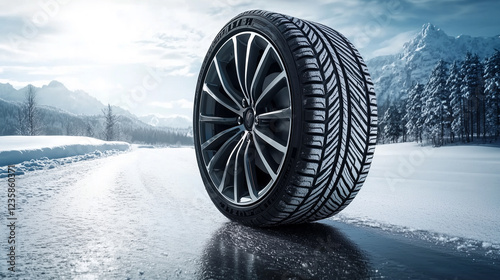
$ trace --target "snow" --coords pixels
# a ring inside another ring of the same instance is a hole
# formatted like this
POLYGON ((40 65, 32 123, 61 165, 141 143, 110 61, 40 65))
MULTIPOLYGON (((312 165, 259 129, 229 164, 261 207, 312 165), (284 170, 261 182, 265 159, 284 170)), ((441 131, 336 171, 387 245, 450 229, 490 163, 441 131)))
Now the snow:
MULTIPOLYGON (((16 177, 16 212, 19 228, 17 232, 19 263, 19 278, 27 279, 46 278, 140 278, 191 279, 210 278, 210 271, 244 267, 255 270, 279 267, 288 272, 302 260, 331 261, 336 268, 362 265, 371 261, 370 254, 386 253, 383 264, 375 264, 374 269, 387 269, 387 261, 406 259, 404 254, 422 257, 422 251, 407 252, 408 248, 415 248, 412 242, 403 248, 393 246, 386 251, 372 248, 380 246, 369 232, 349 230, 344 238, 346 225, 361 225, 403 233, 398 238, 415 237, 438 243, 452 244, 458 250, 468 253, 476 250, 487 255, 500 256, 499 222, 493 215, 498 212, 500 164, 500 148, 484 146, 458 146, 437 148, 423 147, 413 144, 377 145, 372 167, 366 183, 351 204, 336 217, 317 224, 312 237, 304 231, 312 228, 293 229, 290 234, 254 229, 231 223, 214 207, 204 188, 198 169, 194 148, 152 148, 147 146, 96 160, 84 160, 47 170, 38 170, 16 177), (319 246, 335 253, 332 258, 322 250, 315 250, 319 246)), ((438 254, 430 259, 450 257, 437 249, 438 254)), ((0 235, 7 236, 7 227, 0 226, 0 235)), ((0 188, 0 197, 6 197, 7 188, 0 188)), ((5 263, 7 255, 2 255, 0 261, 5 263)), ((303 269, 312 264, 303 261, 303 269)), ((7 243, 3 242, 0 247, 3 252, 7 243)), ((398 239, 382 239, 391 242, 398 239)))
MULTIPOLYGON (((378 145, 367 180, 359 193, 349 206, 331 220, 377 228, 439 243, 451 244, 459 250, 486 250, 491 254, 500 255, 500 220, 497 216, 500 211, 500 147, 484 145, 450 146, 436 148, 409 143, 378 145)), ((86 164, 87 160, 108 155, 117 150, 127 150, 131 146, 122 142, 108 142, 85 137, 36 136, 30 137, 0 137, 0 166, 12 163, 4 155, 15 152, 19 158, 27 155, 23 162, 16 165, 17 170, 25 168, 24 191, 26 197, 47 195, 46 189, 66 191, 70 197, 89 197, 89 202, 106 196, 106 191, 112 185, 115 191, 120 190, 124 195, 122 202, 130 207, 136 204, 132 198, 137 194, 141 194, 141 202, 151 206, 152 213, 159 211, 170 221, 179 221, 167 226, 174 231, 183 232, 183 223, 197 219, 196 231, 210 232, 217 229, 216 225, 208 226, 216 220, 219 224, 226 220, 213 206, 202 185, 193 148, 166 149, 136 148, 132 152, 86 164), (49 182, 51 176, 58 178, 42 187, 35 182, 49 182), (60 158, 63 150, 72 156, 60 158), (197 216, 206 212, 211 218, 197 216), (61 167, 70 163, 73 167, 61 167), (178 209, 175 213, 170 209, 178 209)), ((88 213, 76 205, 70 205, 82 213, 88 213)), ((173 239, 169 246, 177 247, 173 239)), ((0 167, 0 177, 5 170, 0 167)), ((60 201, 73 201, 68 198, 60 201)))
POLYGON ((114 141, 105 141, 94 138, 79 136, 2 136, 0 139, 0 152, 3 152, 15 150, 25 151, 26 150, 34 150, 46 148, 52 148, 64 146, 68 148, 73 147, 77 145, 82 146, 89 146, 87 145, 98 146, 109 145, 116 146, 128 146, 128 144, 124 142, 114 141))
POLYGON ((79 136, 0 136, 0 178, 5 176, 7 170, 6 166, 16 164, 20 172, 31 171, 46 168, 50 168, 67 163, 99 157, 111 154, 117 151, 126 151, 131 147, 128 143, 116 141, 104 141, 94 138, 79 136))
POLYGON ((422 147, 414 143, 378 145, 368 177, 360 192, 350 205, 333 219, 354 223, 406 232, 428 231, 436 233, 434 240, 439 241, 455 242, 454 237, 484 241, 486 245, 491 243, 500 244, 500 220, 497 215, 500 211, 500 148, 491 146, 447 146, 438 148, 422 147))

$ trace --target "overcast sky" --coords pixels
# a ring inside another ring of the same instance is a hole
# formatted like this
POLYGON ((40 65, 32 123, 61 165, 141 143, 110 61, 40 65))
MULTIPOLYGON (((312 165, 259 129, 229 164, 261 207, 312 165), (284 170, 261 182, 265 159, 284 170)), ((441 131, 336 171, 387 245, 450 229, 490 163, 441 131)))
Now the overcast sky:
POLYGON ((190 117, 195 84, 201 62, 213 38, 228 20, 244 10, 261 9, 279 12, 325 24, 341 32, 354 43, 365 59, 380 55, 396 53, 425 23, 431 22, 451 36, 465 34, 476 36, 489 36, 500 35, 500 1, 418 0, 389 0, 385 1, 339 0, 293 1, 253 0, 131 1, 105 0, 94 1, 66 0, 12 1, 0 0, 0 83, 10 83, 17 89, 31 83, 37 86, 47 84, 52 80, 59 80, 71 90, 84 90, 104 103, 122 106, 139 115, 154 113, 161 116, 184 115, 190 117))

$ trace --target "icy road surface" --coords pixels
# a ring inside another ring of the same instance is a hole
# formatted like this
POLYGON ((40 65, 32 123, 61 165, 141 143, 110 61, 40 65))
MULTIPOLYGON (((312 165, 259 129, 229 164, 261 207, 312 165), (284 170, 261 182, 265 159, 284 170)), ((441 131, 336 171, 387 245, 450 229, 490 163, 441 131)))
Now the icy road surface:
MULTIPOLYGON (((429 231, 435 228, 436 219, 429 211, 429 224, 425 224, 421 216, 427 214, 418 200, 410 205, 404 205, 413 191, 418 198, 418 190, 402 190, 396 185, 388 187, 384 169, 391 163, 383 160, 395 150, 388 145, 377 147, 380 157, 374 163, 372 176, 353 203, 341 217, 316 223, 290 227, 266 229, 253 229, 230 222, 217 211, 206 194, 197 169, 194 150, 190 148, 142 149, 98 159, 77 162, 47 170, 32 171, 17 177, 17 184, 16 273, 7 270, 6 189, 1 189, 2 204, 0 276, 16 276, 21 279, 77 278, 84 279, 296 279, 424 278, 492 279, 500 277, 498 235, 498 223, 487 225, 475 235, 454 224, 459 218, 449 220, 447 216, 461 213, 435 213, 456 235, 429 231), (371 210, 355 204, 358 199, 372 207, 373 217, 367 213, 371 210), (377 207, 377 188, 386 190, 379 200, 383 207, 377 207), (387 194, 401 198, 392 205, 387 194), (416 221, 406 212, 413 208, 416 221), (475 240, 473 236, 485 236, 488 240, 475 240), (384 211, 393 214, 383 219, 384 211), (489 232, 492 225, 497 232, 489 232)), ((445 185, 449 192, 441 189, 429 203, 438 203, 447 193, 454 194, 452 186, 445 185)), ((489 213, 484 213, 484 219, 476 222, 481 226, 490 220, 489 213)), ((488 190, 487 195, 495 199, 498 208, 498 194, 488 190)), ((437 174, 433 184, 429 186, 439 187, 440 178, 437 174)), ((449 175, 456 180, 462 180, 458 173, 449 175)), ((411 186, 415 179, 405 179, 411 186)), ((466 189, 460 188, 466 196, 470 194, 466 189)), ((421 192, 433 193, 423 187, 421 192)), ((469 197, 474 203, 477 198, 469 197)), ((395 154, 396 165, 399 156, 395 154)), ((431 162, 432 154, 426 160, 431 162)))

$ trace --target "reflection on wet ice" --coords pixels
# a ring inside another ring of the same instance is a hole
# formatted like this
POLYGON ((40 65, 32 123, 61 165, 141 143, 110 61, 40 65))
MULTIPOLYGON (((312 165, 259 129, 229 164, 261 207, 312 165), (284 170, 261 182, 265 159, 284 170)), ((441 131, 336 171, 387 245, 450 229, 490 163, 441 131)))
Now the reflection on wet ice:
POLYGON ((220 228, 207 244, 202 255, 200 271, 197 273, 200 279, 336 279, 343 278, 356 279, 369 277, 371 269, 367 259, 361 250, 340 232, 331 226, 319 223, 264 229, 258 229, 247 227, 234 223, 227 223, 220 228))

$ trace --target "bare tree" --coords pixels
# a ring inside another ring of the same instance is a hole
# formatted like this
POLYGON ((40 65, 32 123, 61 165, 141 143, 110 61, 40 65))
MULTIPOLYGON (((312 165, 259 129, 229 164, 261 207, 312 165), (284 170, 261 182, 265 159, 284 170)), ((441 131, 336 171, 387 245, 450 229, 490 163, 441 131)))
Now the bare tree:
POLYGON ((107 109, 102 110, 105 117, 105 140, 108 141, 114 140, 115 136, 115 126, 117 122, 117 119, 115 114, 113 114, 110 104, 109 103, 107 109))
POLYGON ((28 135, 32 136, 38 134, 40 130, 39 114, 38 112, 36 96, 36 90, 32 85, 28 85, 26 94, 25 95, 25 100, 18 110, 17 120, 18 124, 17 130, 18 134, 23 135, 28 135))
POLYGON ((25 106, 25 110, 27 125, 27 132, 29 136, 37 135, 39 132, 39 117, 36 98, 36 92, 33 85, 28 85, 28 90, 26 94, 25 106))

